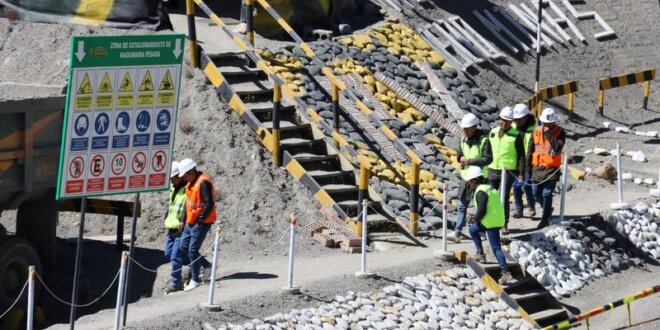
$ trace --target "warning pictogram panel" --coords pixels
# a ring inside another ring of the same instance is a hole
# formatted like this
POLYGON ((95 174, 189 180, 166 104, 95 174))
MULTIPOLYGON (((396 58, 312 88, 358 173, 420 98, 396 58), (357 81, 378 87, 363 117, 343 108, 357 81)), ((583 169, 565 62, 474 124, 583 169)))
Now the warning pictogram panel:
POLYGON ((169 159, 165 150, 156 150, 152 152, 151 161, 151 171, 149 175, 148 186, 151 187, 156 187, 164 185, 167 183, 167 171, 166 169, 169 163, 169 159))
POLYGON ((178 83, 178 71, 176 67, 170 67, 166 68, 161 68, 159 74, 159 80, 160 82, 157 95, 157 106, 171 106, 175 104, 175 83, 178 83))
POLYGON ((97 71, 96 77, 97 83, 95 103, 95 109, 111 109, 113 106, 114 92, 113 87, 115 79, 115 70, 105 70, 101 71, 97 71))
POLYGON ((156 72, 159 71, 155 68, 151 68, 149 69, 142 69, 138 70, 138 75, 140 83, 138 90, 138 94, 137 107, 150 107, 154 105, 154 84, 152 78, 152 72, 156 72))
POLYGON ((95 154, 90 158, 89 165, 89 174, 86 186, 86 192, 92 193, 104 191, 105 185, 104 186, 105 181, 106 159, 107 154, 95 154))
POLYGON ((76 78, 74 85, 75 89, 75 110, 88 110, 92 109, 93 102, 93 87, 91 82, 95 77, 95 72, 91 71, 79 71, 75 78, 76 78))
POLYGON ((126 184, 128 169, 128 162, 127 153, 123 152, 116 153, 112 153, 110 157, 110 164, 109 166, 111 171, 108 176, 108 190, 111 191, 123 190, 126 189, 126 184))
POLYGON ((121 79, 118 84, 118 90, 116 94, 115 108, 130 108, 132 109, 135 105, 135 90, 133 85, 133 81, 135 81, 135 75, 137 74, 137 70, 133 69, 117 69, 117 77, 121 79))
POLYGON ((77 155, 69 158, 67 162, 67 167, 66 178, 64 186, 64 189, 67 194, 75 194, 83 192, 85 175, 86 165, 86 156, 81 155, 77 155))
POLYGON ((145 152, 141 151, 137 151, 132 154, 130 166, 131 171, 131 175, 129 177, 129 189, 138 189, 145 188, 146 184, 146 175, 148 163, 146 162, 148 161, 145 152))

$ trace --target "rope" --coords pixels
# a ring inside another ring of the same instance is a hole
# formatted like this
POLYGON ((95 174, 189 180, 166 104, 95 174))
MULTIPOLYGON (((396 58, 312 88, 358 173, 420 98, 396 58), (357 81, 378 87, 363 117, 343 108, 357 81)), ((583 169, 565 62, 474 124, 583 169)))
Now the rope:
MULTIPOLYGON (((184 265, 180 268, 175 270, 170 271, 173 272, 177 272, 181 271, 184 267, 190 266, 195 262, 202 259, 202 258, 206 256, 206 255, 213 246, 214 245, 210 245, 204 252, 200 254, 200 256, 188 264, 184 265)), ((148 268, 140 263, 138 261, 131 257, 129 257, 130 260, 138 266, 144 270, 148 272, 156 273, 159 271, 156 269, 152 269, 148 268)))
POLYGON ((118 269, 116 274, 114 278, 110 284, 104 292, 97 298, 90 302, 86 304, 72 304, 62 299, 53 293, 49 287, 45 283, 39 275, 39 274, 35 272, 36 277, 50 295, 60 302, 66 305, 71 307, 71 306, 79 308, 89 307, 102 299, 109 291, 117 280, 121 271, 118 269))
POLYGON ((11 311, 18 302, 23 294, 27 286, 28 286, 29 281, 30 280, 26 281, 24 285, 16 299, 7 310, 0 315, 0 319, 1 319, 10 311, 11 311))

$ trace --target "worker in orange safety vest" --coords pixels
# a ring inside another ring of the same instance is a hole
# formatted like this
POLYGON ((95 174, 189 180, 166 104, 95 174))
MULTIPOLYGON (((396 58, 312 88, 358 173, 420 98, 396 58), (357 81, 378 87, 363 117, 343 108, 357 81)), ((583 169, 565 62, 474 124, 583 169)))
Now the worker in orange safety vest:
POLYGON ((534 189, 535 200, 541 204, 543 210, 541 220, 537 228, 542 228, 548 226, 553 211, 552 202, 552 196, 556 185, 561 175, 560 169, 562 162, 562 158, 561 154, 566 141, 566 131, 555 123, 560 119, 553 109, 545 108, 539 118, 542 124, 541 126, 535 128, 527 155, 527 168, 531 168, 531 176, 534 189))

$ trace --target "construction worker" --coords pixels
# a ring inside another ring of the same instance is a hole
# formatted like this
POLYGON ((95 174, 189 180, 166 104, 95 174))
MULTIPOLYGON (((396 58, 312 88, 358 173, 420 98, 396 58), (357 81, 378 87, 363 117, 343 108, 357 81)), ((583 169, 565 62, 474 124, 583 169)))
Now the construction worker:
MULTIPOLYGON (((536 216, 535 208, 535 204, 533 191, 531 183, 531 175, 528 167, 526 167, 525 173, 521 173, 512 186, 514 202, 514 210, 512 216, 514 218, 521 218, 524 216, 522 199, 524 191, 527 203, 530 218, 536 216)), ((513 109, 514 114, 513 116, 515 127, 523 135, 524 151, 529 150, 529 145, 532 138, 532 134, 536 126, 536 120, 528 108, 525 104, 516 104, 513 109)), ((525 159, 527 159, 527 155, 525 155, 525 159)))
POLYGON ((561 153, 565 144, 566 134, 563 128, 559 127, 556 123, 559 119, 553 108, 545 108, 540 116, 541 126, 534 129, 532 142, 529 146, 527 162, 527 166, 531 168, 531 175, 534 185, 535 200, 540 203, 543 209, 541 220, 537 227, 539 229, 549 225, 549 221, 552 215, 552 196, 556 185, 561 175, 560 170, 562 163, 561 153))
POLYGON ((170 184, 169 205, 165 217, 165 227, 167 231, 167 236, 165 246, 165 256, 171 261, 172 269, 170 281, 171 283, 166 287, 165 292, 170 293, 182 290, 183 286, 181 271, 184 263, 188 264, 187 255, 182 258, 178 258, 177 253, 180 244, 182 231, 184 226, 186 197, 185 190, 185 181, 179 175, 179 171, 178 162, 173 161, 172 164, 170 179, 171 185, 170 184))
POLYGON ((184 227, 179 250, 179 255, 187 254, 191 264, 191 278, 188 284, 184 287, 184 291, 191 291, 201 284, 200 271, 200 267, 205 267, 205 274, 210 274, 210 264, 205 258, 201 257, 199 251, 206 236, 212 225, 216 220, 216 208, 214 200, 215 192, 212 181, 207 174, 197 170, 197 163, 187 157, 179 163, 180 177, 182 177, 186 183, 186 223, 184 227))
POLYGON ((505 225, 504 213, 504 209, 497 190, 483 178, 482 169, 476 166, 472 166, 467 169, 465 178, 469 187, 473 192, 473 202, 476 208, 476 214, 472 217, 469 232, 476 248, 476 253, 474 257, 477 262, 486 263, 486 257, 484 252, 480 234, 485 232, 493 252, 501 269, 501 275, 499 281, 502 284, 512 280, 512 277, 508 269, 504 253, 501 248, 500 235, 500 229, 505 225))
MULTIPOLYGON (((487 132, 484 131, 478 127, 479 119, 473 114, 469 113, 462 118, 460 125, 463 129, 465 136, 462 140, 458 155, 459 162, 462 164, 461 174, 462 182, 459 192, 459 201, 456 218, 455 230, 449 234, 447 238, 460 244, 462 229, 465 223, 466 213, 470 200, 471 192, 468 188, 465 175, 469 166, 477 166, 481 168, 486 167, 492 160, 492 154, 487 132)), ((484 178, 488 170, 484 170, 484 178)))
POLYGON ((516 128, 512 127, 513 111, 510 107, 504 107, 499 114, 500 120, 499 126, 490 131, 489 138, 493 156, 493 160, 488 167, 488 179, 493 187, 500 190, 500 186, 501 180, 505 180, 504 193, 504 200, 505 222, 503 229, 503 234, 508 234, 509 206, 509 201, 510 191, 514 181, 518 177, 518 173, 524 173, 525 163, 524 144, 522 136, 516 128), (505 169, 505 176, 502 178, 502 169, 505 169))

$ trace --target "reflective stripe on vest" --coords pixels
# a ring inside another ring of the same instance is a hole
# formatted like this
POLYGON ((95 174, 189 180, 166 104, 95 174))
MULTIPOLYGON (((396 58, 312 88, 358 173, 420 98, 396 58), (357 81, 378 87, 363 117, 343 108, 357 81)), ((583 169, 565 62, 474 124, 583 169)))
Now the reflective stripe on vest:
MULTIPOLYGON (((557 168, 561 167, 561 154, 554 151, 551 146, 550 141, 543 136, 543 127, 538 127, 533 131, 534 152, 532 156, 532 165, 540 167, 557 168)), ((556 127, 552 130, 552 135, 556 138, 558 138, 560 133, 560 129, 556 127)))
MULTIPOLYGON (((464 157, 468 159, 477 159, 482 158, 483 154, 484 146, 488 136, 482 136, 480 143, 476 144, 471 144, 471 145, 467 143, 465 137, 461 143, 461 151, 464 157)), ((466 176, 467 172, 467 168, 471 165, 462 165, 461 173, 461 178, 465 181, 466 176)), ((483 173, 483 177, 486 178, 488 172, 487 167, 482 168, 483 173)))
MULTIPOLYGON (((196 180, 192 186, 189 183, 186 187, 186 195, 187 199, 186 204, 186 223, 190 225, 195 224, 203 209, 204 203, 201 194, 201 184, 205 181, 211 183, 212 192, 212 196, 215 196, 215 190, 212 182, 206 173, 202 173, 196 180)), ((215 202, 203 223, 208 224, 215 222, 217 216, 216 213, 216 206, 215 202)))
POLYGON ((486 213, 481 221, 482 225, 487 229, 502 228, 505 223, 505 217, 503 205, 502 205, 498 191, 488 184, 480 184, 475 191, 473 199, 473 203, 478 210, 479 206, 476 197, 478 192, 483 191, 488 195, 488 199, 486 207, 486 213))
POLYGON ((171 186, 170 191, 170 202, 167 215, 165 221, 165 229, 178 229, 179 223, 183 218, 185 210, 186 200, 186 190, 184 186, 174 195, 175 188, 171 186))
POLYGON ((501 170, 503 167, 510 170, 515 170, 517 166, 516 161, 518 157, 515 145, 515 142, 518 135, 518 130, 512 127, 500 137, 499 135, 500 127, 497 127, 490 132, 489 139, 493 156, 493 160, 488 167, 495 170, 501 170))

